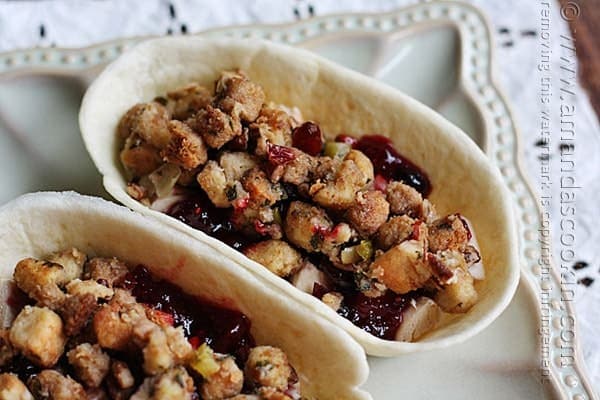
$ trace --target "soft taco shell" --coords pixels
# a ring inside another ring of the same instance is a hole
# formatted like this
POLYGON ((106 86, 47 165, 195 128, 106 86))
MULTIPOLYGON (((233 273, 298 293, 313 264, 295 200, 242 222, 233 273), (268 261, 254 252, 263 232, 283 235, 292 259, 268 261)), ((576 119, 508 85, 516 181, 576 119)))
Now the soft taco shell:
POLYGON ((435 112, 411 98, 377 81, 342 67, 306 51, 262 41, 208 40, 197 38, 166 38, 144 42, 128 52, 108 67, 91 86, 85 96, 80 113, 80 126, 87 149, 104 178, 105 189, 119 201, 195 237, 201 242, 211 246, 229 259, 282 290, 314 312, 325 316, 352 334, 370 354, 387 356, 444 347, 463 341, 489 325, 507 306, 516 290, 519 274, 515 225, 508 193, 497 170, 468 136, 435 112), (316 121, 329 139, 340 133, 356 135, 377 133, 390 137, 401 152, 426 171, 434 187, 430 199, 441 214, 460 212, 473 224, 479 242, 487 278, 476 286, 481 300, 466 314, 446 318, 440 327, 415 344, 382 340, 363 331, 338 315, 318 300, 302 292, 224 244, 174 219, 145 207, 128 196, 125 191, 126 181, 118 158, 119 142, 115 132, 119 119, 134 104, 151 100, 156 96, 193 81, 211 87, 221 71, 240 68, 264 88, 268 100, 299 108, 305 119, 316 121))
POLYGON ((300 377, 303 396, 312 399, 371 399, 370 395, 358 388, 367 378, 368 368, 364 351, 349 335, 323 318, 315 315, 307 308, 299 307, 295 301, 270 288, 246 270, 224 259, 209 246, 180 233, 150 218, 144 217, 125 208, 103 200, 71 193, 41 193, 23 196, 0 209, 0 279, 10 279, 17 262, 26 257, 43 257, 52 252, 75 246, 90 255, 113 256, 133 264, 143 263, 156 275, 175 283, 188 293, 197 295, 241 311, 252 320, 252 332, 258 344, 268 344, 280 347, 285 351, 300 377))

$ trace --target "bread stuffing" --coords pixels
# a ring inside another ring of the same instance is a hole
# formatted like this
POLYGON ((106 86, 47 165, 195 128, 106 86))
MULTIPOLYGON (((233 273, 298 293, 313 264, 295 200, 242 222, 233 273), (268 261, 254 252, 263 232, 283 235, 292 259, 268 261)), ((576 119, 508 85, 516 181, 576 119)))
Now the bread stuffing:
MULTIPOLYGON (((27 302, 16 311, 16 316, 9 328, 0 330, 0 400, 82 399, 191 400, 254 399, 300 399, 299 378, 282 349, 265 345, 257 346, 250 332, 250 322, 244 314, 183 293, 178 287, 153 276, 141 265, 130 265, 116 258, 89 257, 79 250, 72 248, 48 256, 43 259, 27 258, 18 262, 12 278, 27 302)), ((269 245, 286 258, 286 269, 277 272, 283 275, 290 274, 300 267, 301 255, 285 242, 273 240, 269 245)), ((245 115, 253 115, 253 108, 248 108, 245 115)), ((142 114, 144 124, 148 123, 147 116, 142 114)))
MULTIPOLYGON (((481 259, 472 228, 466 217, 454 210, 448 215, 439 214, 427 197, 432 189, 427 175, 398 152, 389 139, 378 135, 351 136, 346 132, 322 132, 318 121, 303 120, 301 111, 289 104, 271 102, 262 87, 241 70, 222 71, 212 87, 204 87, 194 82, 147 103, 136 104, 122 117, 117 134, 122 144, 121 156, 122 166, 129 180, 128 193, 137 200, 229 244, 271 272, 324 301, 332 309, 368 332, 385 339, 416 341, 433 329, 443 313, 466 313, 478 303, 477 281, 484 278, 483 274, 470 275, 474 264, 481 271, 481 259), (423 307, 423 312, 410 311, 411 319, 427 316, 427 324, 412 323, 413 331, 400 330, 402 313, 423 307), (385 316, 377 314, 385 308, 385 316)), ((47 278, 48 283, 36 297, 47 305, 60 300, 56 278, 47 278)), ((54 274, 50 265, 47 274, 54 274)))

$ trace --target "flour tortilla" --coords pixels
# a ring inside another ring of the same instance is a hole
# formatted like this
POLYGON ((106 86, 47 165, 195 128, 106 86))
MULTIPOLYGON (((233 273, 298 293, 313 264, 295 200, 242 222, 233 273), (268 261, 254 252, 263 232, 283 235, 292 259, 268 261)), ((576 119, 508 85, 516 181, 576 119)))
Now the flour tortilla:
POLYGON ((463 341, 485 328, 507 307, 517 287, 519 276, 516 231, 509 195, 497 170, 469 137, 434 111, 411 98, 377 81, 334 64, 307 51, 262 41, 238 40, 209 40, 189 37, 156 39, 138 45, 109 66, 90 87, 84 98, 80 114, 80 126, 87 149, 103 176, 106 190, 122 203, 193 236, 227 258, 227 262, 246 269, 262 279, 267 287, 276 287, 316 314, 323 315, 350 333, 372 355, 389 356, 444 347, 463 341), (440 327, 416 343, 387 341, 372 336, 341 317, 315 298, 296 289, 261 266, 217 240, 187 226, 181 222, 145 207, 128 196, 125 191, 126 181, 118 156, 120 143, 117 139, 116 127, 123 114, 136 103, 150 101, 156 96, 193 81, 212 87, 221 71, 240 68, 264 88, 268 100, 299 108, 305 119, 317 121, 322 130, 330 139, 340 133, 356 135, 377 133, 390 137, 399 150, 427 172, 434 187, 430 197, 440 214, 459 212, 465 215, 474 226, 480 246, 487 278, 476 286, 481 299, 466 315, 446 316, 440 327))
POLYGON ((348 334, 325 319, 314 315, 308 308, 298 307, 298 303, 264 284, 257 277, 231 262, 224 262, 223 258, 209 246, 168 227, 157 221, 101 199, 70 193, 40 193, 23 196, 0 209, 0 279, 11 278, 16 262, 27 257, 42 258, 55 251, 75 247, 90 255, 113 256, 133 264, 144 264, 156 275, 175 283, 188 293, 201 296, 245 313, 252 322, 252 332, 258 344, 267 344, 281 347, 286 353, 300 378, 303 395, 311 399, 347 399, 366 400, 372 397, 358 388, 368 377, 368 365, 363 350, 348 334))

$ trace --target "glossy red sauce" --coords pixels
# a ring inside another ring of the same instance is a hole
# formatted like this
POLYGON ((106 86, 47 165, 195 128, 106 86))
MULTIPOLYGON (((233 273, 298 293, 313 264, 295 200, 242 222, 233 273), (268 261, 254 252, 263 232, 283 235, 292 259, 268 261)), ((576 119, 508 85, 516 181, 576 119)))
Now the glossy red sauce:
POLYGON ((323 137, 319 126, 313 122, 307 121, 293 130, 292 135, 292 145, 297 148, 312 156, 318 156, 322 151, 324 143, 323 137))
POLYGON ((218 239, 232 247, 239 250, 251 242, 241 234, 236 232, 230 220, 233 210, 229 209, 215 207, 206 194, 200 189, 186 192, 183 199, 174 203, 165 213, 181 221, 190 226, 218 239))
POLYGON ((250 332, 251 322, 243 313, 214 304, 204 299, 186 294, 177 286, 166 281, 153 278, 145 267, 139 266, 128 274, 122 286, 131 290, 137 301, 148 305, 171 316, 174 326, 183 326, 185 335, 193 346, 197 346, 205 342, 216 352, 235 355, 237 364, 243 365, 251 348, 255 346, 255 342, 250 332))
POLYGON ((343 294, 343 302, 337 313, 365 331, 379 338, 390 340, 394 340, 395 334, 403 319, 403 312, 410 302, 416 295, 415 293, 400 295, 388 290, 382 296, 375 298, 366 297, 362 292, 357 290, 353 272, 339 270, 326 262, 321 261, 320 267, 326 274, 331 282, 328 288, 316 282, 313 288, 313 296, 321 299, 325 293, 335 291, 343 294))
POLYGON ((386 178, 388 181, 393 180, 402 181, 406 184, 411 186, 421 193, 425 198, 429 195, 432 189, 429 179, 425 173, 417 166, 397 151, 390 140, 386 137, 379 135, 366 135, 356 139, 347 135, 339 135, 335 140, 349 144, 355 149, 362 151, 373 163, 375 174, 386 178))
POLYGON ((6 300, 8 306, 14 311, 18 313, 21 309, 27 305, 32 305, 36 303, 31 299, 12 282, 9 285, 9 294, 6 300))
MULTIPOLYGON (((27 379, 40 373, 42 369, 32 364, 28 359, 21 355, 14 357, 8 365, 0 370, 1 372, 12 373, 17 375, 23 382, 27 382, 27 379)), ((59 362, 59 364, 66 365, 66 363, 59 362)))

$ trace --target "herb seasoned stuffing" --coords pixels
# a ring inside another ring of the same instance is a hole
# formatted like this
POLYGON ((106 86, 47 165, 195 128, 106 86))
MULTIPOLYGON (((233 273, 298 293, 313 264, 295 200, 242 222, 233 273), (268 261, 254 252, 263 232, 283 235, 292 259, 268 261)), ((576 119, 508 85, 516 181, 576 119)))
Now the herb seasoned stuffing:
POLYGON ((166 213, 227 243, 302 290, 316 296, 331 308, 368 332, 386 339, 414 341, 434 329, 441 313, 464 313, 476 304, 478 299, 474 276, 483 279, 479 252, 471 226, 462 214, 438 215, 433 204, 426 198, 432 188, 428 178, 420 169, 399 154, 390 141, 383 136, 369 135, 357 139, 342 132, 322 132, 317 121, 304 121, 299 109, 269 101, 260 85, 241 71, 222 71, 212 90, 193 83, 148 103, 134 105, 122 118, 117 132, 123 141, 121 160, 129 179, 128 193, 138 201, 166 213), (335 142, 324 140, 337 135, 335 142))
POLYGON ((243 399, 300 399, 298 378, 285 353, 279 348, 268 346, 256 346, 250 331, 250 322, 245 315, 184 294, 178 287, 152 277, 143 266, 132 267, 115 258, 88 258, 86 254, 74 248, 50 255, 43 260, 27 258, 17 264, 13 276, 15 284, 27 296, 28 304, 15 310, 17 315, 9 328, 0 330, 0 399, 129 399, 138 400, 161 399, 217 400, 234 398, 243 399))

